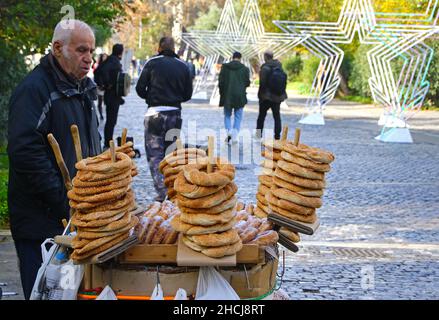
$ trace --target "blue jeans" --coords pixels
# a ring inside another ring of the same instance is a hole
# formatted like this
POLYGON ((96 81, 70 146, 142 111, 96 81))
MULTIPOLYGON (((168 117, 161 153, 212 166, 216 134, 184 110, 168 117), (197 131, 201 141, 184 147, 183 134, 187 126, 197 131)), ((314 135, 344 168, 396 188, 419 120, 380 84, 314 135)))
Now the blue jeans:
POLYGON ((235 109, 231 108, 224 107, 224 117, 225 127, 227 131, 228 135, 232 136, 232 139, 236 139, 240 131, 241 124, 243 116, 244 110, 244 108, 235 109), (232 128, 231 119, 233 110, 234 110, 234 116, 233 131, 232 128))

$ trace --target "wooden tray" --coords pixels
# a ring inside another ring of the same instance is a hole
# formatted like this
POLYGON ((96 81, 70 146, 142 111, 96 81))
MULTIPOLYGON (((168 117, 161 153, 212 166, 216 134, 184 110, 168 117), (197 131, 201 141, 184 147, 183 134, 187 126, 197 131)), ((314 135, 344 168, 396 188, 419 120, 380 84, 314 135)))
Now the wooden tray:
MULTIPOLYGON (((177 254, 178 248, 177 243, 173 245, 137 245, 127 250, 118 257, 118 262, 122 264, 177 264, 177 254)), ((265 263, 265 248, 257 245, 249 245, 247 244, 236 254, 237 264, 258 264, 265 263)))

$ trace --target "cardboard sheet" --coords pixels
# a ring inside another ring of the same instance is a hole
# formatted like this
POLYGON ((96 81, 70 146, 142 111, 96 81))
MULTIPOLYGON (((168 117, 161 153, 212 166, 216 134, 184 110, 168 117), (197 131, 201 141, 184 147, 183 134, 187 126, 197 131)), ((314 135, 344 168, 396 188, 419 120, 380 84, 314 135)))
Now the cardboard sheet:
POLYGON ((199 252, 194 251, 185 245, 182 240, 181 234, 178 241, 177 258, 177 265, 180 266, 236 266, 237 262, 236 255, 219 258, 210 258, 199 252))

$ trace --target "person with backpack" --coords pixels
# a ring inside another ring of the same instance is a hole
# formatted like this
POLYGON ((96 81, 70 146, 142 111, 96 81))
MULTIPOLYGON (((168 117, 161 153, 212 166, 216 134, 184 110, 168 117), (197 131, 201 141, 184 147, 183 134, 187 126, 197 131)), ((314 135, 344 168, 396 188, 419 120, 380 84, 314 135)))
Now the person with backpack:
POLYGON ((246 88, 250 86, 250 72, 248 67, 241 63, 242 54, 238 52, 234 52, 232 61, 223 65, 220 72, 219 77, 220 107, 224 107, 224 112, 225 126, 227 131, 226 144, 237 144, 237 136, 239 132, 243 116, 244 107, 247 103, 246 88), (232 130, 231 118, 233 111, 235 116, 232 130))
POLYGON ((287 99, 286 89, 287 81, 287 75, 283 70, 280 61, 273 59, 274 55, 272 51, 266 51, 264 54, 264 58, 265 62, 262 66, 260 72, 260 85, 258 93, 259 103, 259 115, 257 120, 256 135, 257 138, 261 138, 267 113, 270 108, 272 111, 275 124, 274 135, 275 140, 279 140, 281 136, 282 127, 280 111, 280 104, 287 99))

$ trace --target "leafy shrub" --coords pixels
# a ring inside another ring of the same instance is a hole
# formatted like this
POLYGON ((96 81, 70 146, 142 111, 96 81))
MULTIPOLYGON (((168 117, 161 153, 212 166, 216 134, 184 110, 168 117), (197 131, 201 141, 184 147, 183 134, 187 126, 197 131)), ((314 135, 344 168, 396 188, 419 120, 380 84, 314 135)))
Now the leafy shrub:
POLYGON ((301 55, 294 55, 284 60, 282 64, 283 64, 283 68, 285 72, 286 72, 288 76, 288 80, 291 82, 297 80, 299 76, 303 69, 303 62, 300 56, 301 55))

